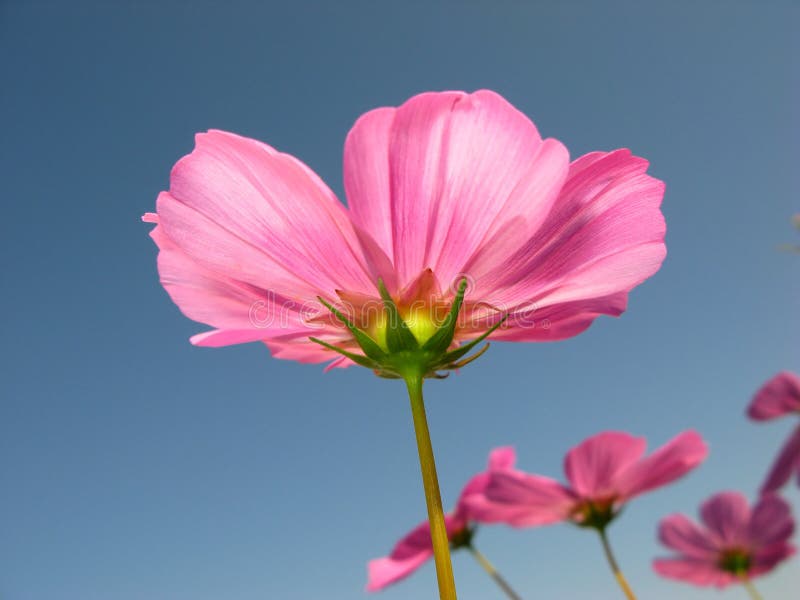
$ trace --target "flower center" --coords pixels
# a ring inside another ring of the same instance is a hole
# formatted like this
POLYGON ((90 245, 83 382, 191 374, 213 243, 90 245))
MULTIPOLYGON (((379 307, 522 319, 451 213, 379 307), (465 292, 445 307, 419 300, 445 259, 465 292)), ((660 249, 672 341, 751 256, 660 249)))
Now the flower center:
POLYGON ((453 533, 450 537, 450 546, 452 550, 455 550, 464 547, 469 546, 475 531, 473 528, 466 526, 465 527, 453 533))
POLYGON ((751 556, 747 550, 740 548, 732 548, 723 550, 718 563, 719 567, 723 570, 739 576, 747 574, 751 564, 751 556))
MULTIPOLYGON (((443 322, 449 309, 449 304, 441 302, 428 302, 418 299, 409 304, 398 303, 398 313, 419 344, 422 345, 434 335, 443 322)), ((384 350, 388 350, 387 343, 387 329, 396 328, 400 326, 398 321, 387 314, 386 310, 381 307, 369 320, 367 331, 384 350)))
POLYGON ((424 345, 439 329, 445 321, 455 298, 443 294, 433 272, 429 269, 424 271, 407 287, 391 296, 397 312, 393 314, 388 311, 382 298, 378 296, 365 296, 345 291, 338 291, 341 311, 348 316, 358 328, 366 332, 384 351, 389 351, 386 334, 402 326, 406 327, 412 334, 420 346, 424 345))
POLYGON ((571 520, 577 525, 581 527, 590 527, 600 530, 605 528, 616 516, 618 512, 615 508, 615 498, 611 497, 606 499, 597 499, 585 500, 573 509, 571 520))

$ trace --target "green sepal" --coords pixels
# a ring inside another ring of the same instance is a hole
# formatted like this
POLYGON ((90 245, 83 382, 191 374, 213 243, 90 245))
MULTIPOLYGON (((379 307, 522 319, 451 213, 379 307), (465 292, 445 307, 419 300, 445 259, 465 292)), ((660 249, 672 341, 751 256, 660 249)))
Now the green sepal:
POLYGON ((367 334, 363 331, 359 329, 340 311, 321 297, 317 297, 319 301, 344 324, 354 337, 356 341, 367 356, 376 361, 381 362, 386 358, 386 354, 374 340, 367 334))
POLYGON ((486 343, 479 351, 472 355, 457 362, 451 363, 446 367, 449 369, 459 369, 469 364, 474 361, 485 353, 488 349, 490 345, 489 343, 486 343))
POLYGON ((403 379, 403 377, 399 375, 389 372, 385 371, 375 370, 375 374, 380 377, 382 378, 389 379, 403 379))
POLYGON ((419 344, 416 338, 400 315, 396 304, 389 294, 382 280, 378 278, 378 288, 386 310, 388 322, 386 329, 386 344, 389 350, 390 354, 402 351, 413 351, 419 349, 419 344))
POLYGON ((485 339, 505 322, 508 316, 509 315, 504 315, 498 322, 482 335, 475 339, 443 355, 440 361, 438 361, 437 365, 447 365, 456 361, 461 358, 474 348, 474 347, 485 339))
POLYGON ((454 336, 460 310, 463 302, 464 296, 467 286, 467 278, 462 278, 455 297, 450 309, 444 321, 433 336, 426 341, 422 348, 423 350, 430 351, 437 355, 446 351, 451 344, 454 336))
POLYGON ((328 349, 336 352, 348 358, 357 364, 375 370, 381 370, 381 365, 367 357, 352 353, 336 346, 314 337, 309 337, 310 340, 328 349))

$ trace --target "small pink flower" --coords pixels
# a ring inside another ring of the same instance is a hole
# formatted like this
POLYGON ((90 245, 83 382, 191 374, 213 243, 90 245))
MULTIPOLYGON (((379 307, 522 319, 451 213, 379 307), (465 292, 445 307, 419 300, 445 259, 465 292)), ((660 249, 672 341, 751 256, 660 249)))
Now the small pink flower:
MULTIPOLYGON (((474 530, 471 523, 497 520, 489 503, 478 501, 476 509, 467 505, 467 499, 477 496, 482 497, 489 480, 490 473, 511 470, 515 461, 515 452, 510 446, 494 449, 490 454, 487 471, 474 476, 463 489, 457 502, 455 510, 445 515, 445 524, 451 545, 454 549, 470 543, 474 530)), ((398 542, 389 556, 371 560, 368 565, 368 576, 367 591, 378 591, 408 576, 433 556, 433 550, 428 521, 420 524, 398 542)), ((503 507, 497 509, 502 513, 503 507)))
POLYGON ((337 351, 360 352, 354 333, 319 304, 318 297, 335 306, 386 351, 386 317, 377 288, 380 279, 420 345, 430 339, 456 296, 453 286, 464 277, 471 282, 452 341, 454 346, 487 332, 504 317, 508 319, 492 338, 517 341, 546 341, 567 338, 583 331, 601 314, 620 315, 625 309, 629 291, 657 271, 665 257, 665 226, 660 207, 665 185, 645 173, 649 163, 625 150, 589 153, 571 162, 566 148, 557 139, 542 139, 533 123, 498 94, 486 90, 468 94, 460 92, 424 93, 399 106, 375 109, 358 118, 343 147, 346 208, 311 169, 295 158, 255 140, 220 131, 198 134, 194 151, 177 162, 172 171, 169 190, 157 196, 157 213, 148 213, 143 220, 157 224, 151 234, 159 249, 158 268, 162 284, 184 315, 214 328, 191 338, 195 345, 215 347, 262 340, 276 357, 308 362, 332 361, 331 368, 353 364, 337 351))
MULTIPOLYGON (((768 381, 756 394, 748 408, 748 416, 754 420, 768 420, 778 418, 790 414, 800 416, 800 377, 793 373, 784 371, 778 374, 768 381)), ((800 425, 797 426, 779 453, 761 488, 761 494, 767 494, 780 488, 786 483, 793 473, 796 473, 797 481, 800 486, 800 425)))
POLYGON ((653 564, 655 570, 662 576, 702 586, 714 586, 721 587, 765 574, 792 555, 796 550, 788 541, 795 529, 789 505, 782 499, 773 495, 763 496, 751 510, 745 497, 737 492, 722 492, 711 497, 700 508, 701 526, 681 514, 675 514, 662 519, 659 528, 659 540, 680 555, 675 557, 656 559, 653 564))
POLYGON ((539 526, 567 520, 577 525, 602 529, 616 516, 623 505, 638 495, 670 483, 686 474, 702 462, 707 455, 707 446, 698 433, 687 430, 645 458, 646 440, 623 432, 603 432, 587 439, 566 454, 564 469, 570 485, 564 485, 550 478, 514 471, 492 472, 485 494, 487 502, 504 507, 499 520, 515 527, 539 526))

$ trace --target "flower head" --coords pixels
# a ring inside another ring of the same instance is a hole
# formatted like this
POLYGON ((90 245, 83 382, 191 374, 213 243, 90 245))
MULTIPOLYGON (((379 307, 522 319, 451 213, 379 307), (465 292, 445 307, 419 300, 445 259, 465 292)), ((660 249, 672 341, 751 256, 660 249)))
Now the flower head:
POLYGON ((625 150, 589 153, 570 163, 567 149, 555 139, 542 139, 533 123, 496 93, 483 90, 468 95, 459 91, 416 95, 401 106, 375 109, 360 117, 348 135, 344 150, 345 207, 311 169, 295 158, 258 141, 218 130, 198 135, 194 151, 180 160, 172 170, 169 189, 158 196, 156 213, 148 213, 143 220, 157 224, 151 234, 159 249, 158 266, 162 284, 185 315, 214 328, 191 338, 194 344, 214 347, 262 340, 276 357, 309 362, 331 361, 331 368, 360 363, 396 377, 399 352, 409 352, 427 375, 461 364, 466 342, 492 333, 493 340, 540 341, 564 339, 585 330, 599 314, 618 315, 625 310, 629 291, 657 271, 665 255, 663 218, 659 208, 665 186, 645 173, 649 163, 625 150))
MULTIPOLYGON (((792 414, 800 417, 800 377, 793 373, 784 371, 778 374, 764 384, 756 394, 748 408, 748 416, 754 420, 769 420, 792 414)), ((768 494, 782 487, 795 472, 799 486, 800 484, 800 425, 798 425, 785 443, 768 474, 761 488, 762 494, 768 494)))
POLYGON ((530 527, 566 521, 582 526, 603 529, 616 517, 623 505, 638 495, 670 483, 686 474, 702 462, 707 454, 707 447, 700 435, 693 431, 685 431, 648 456, 644 456, 646 441, 623 432, 604 432, 589 438, 570 450, 565 457, 564 467, 569 485, 564 485, 550 478, 514 471, 492 472, 485 494, 485 501, 502 508, 499 520, 516 527, 530 527))
MULTIPOLYGON (((466 501, 475 496, 482 497, 491 473, 512 469, 515 461, 515 452, 510 446, 494 449, 489 455, 488 471, 474 476, 463 489, 457 502, 455 510, 445 515, 445 524, 452 549, 469 545, 474 532, 474 523, 491 521, 496 518, 493 507, 479 502, 474 507, 466 501)), ((433 556, 433 550, 429 524, 427 521, 417 526, 397 543, 389 556, 371 560, 368 565, 368 591, 378 591, 399 580, 407 577, 433 556)))
POLYGON ((701 526, 681 514, 675 514, 663 519, 659 526, 659 539, 666 546, 676 552, 678 556, 656 559, 653 564, 655 570, 662 576, 698 585, 723 587, 733 583, 765 574, 794 553, 795 549, 788 541, 795 529, 789 505, 777 496, 764 496, 751 508, 743 495, 735 492, 722 492, 711 497, 700 507, 701 526))

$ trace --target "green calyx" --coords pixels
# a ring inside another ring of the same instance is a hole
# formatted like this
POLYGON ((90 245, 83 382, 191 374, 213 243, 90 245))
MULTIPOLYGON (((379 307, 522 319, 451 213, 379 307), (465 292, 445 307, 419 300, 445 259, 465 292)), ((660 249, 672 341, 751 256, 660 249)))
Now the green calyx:
POLYGON ((382 330, 385 334, 385 340, 377 341, 366 331, 357 327, 349 317, 321 297, 319 301, 349 330, 363 354, 349 351, 314 337, 310 340, 349 359, 362 366, 372 369, 381 377, 407 379, 411 377, 444 378, 448 374, 441 371, 458 369, 475 360, 488 349, 488 342, 471 356, 467 356, 472 350, 505 322, 506 315, 479 337, 451 350, 459 316, 467 286, 467 279, 462 279, 450 309, 442 322, 434 325, 432 334, 421 336, 404 319, 397 305, 388 292, 382 281, 378 280, 378 289, 384 306, 386 322, 382 330))
POLYGON ((731 549, 723 552, 719 562, 719 567, 723 570, 731 573, 737 576, 746 576, 750 570, 751 564, 751 556, 747 551, 740 549, 731 549))
POLYGON ((579 506, 574 512, 572 518, 572 522, 579 527, 595 529, 602 532, 614 519, 619 514, 619 510, 615 509, 613 499, 606 501, 588 501, 579 506))
POLYGON ((464 528, 457 531, 450 537, 450 546, 451 550, 456 550, 465 547, 470 547, 472 544, 472 539, 477 528, 466 526, 464 528))

